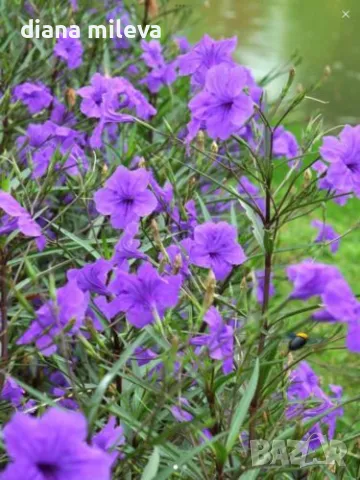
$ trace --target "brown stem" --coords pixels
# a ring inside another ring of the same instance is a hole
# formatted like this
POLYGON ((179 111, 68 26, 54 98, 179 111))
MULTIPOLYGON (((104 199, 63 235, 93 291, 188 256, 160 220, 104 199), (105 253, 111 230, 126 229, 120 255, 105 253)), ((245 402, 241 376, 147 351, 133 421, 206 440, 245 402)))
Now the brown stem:
MULTIPOLYGON (((272 268, 272 256, 273 250, 272 246, 266 245, 265 248, 265 261, 264 284, 263 294, 262 313, 263 321, 259 339, 257 356, 260 357, 263 352, 268 329, 268 311, 270 295, 271 274, 272 268)), ((269 170, 266 183, 265 214, 264 228, 265 232, 269 232, 272 224, 271 211, 272 197, 271 190, 272 174, 271 169, 272 155, 273 133, 271 132, 270 138, 269 165, 268 163, 269 170)), ((256 439, 256 419, 257 411, 261 403, 261 381, 259 380, 255 394, 250 407, 249 437, 250 441, 256 439)))
POLYGON ((7 278, 7 260, 3 251, 0 258, 0 293, 1 297, 0 304, 1 326, 0 332, 1 342, 1 358, 3 366, 7 362, 8 356, 8 333, 7 310, 7 284, 6 286, 7 278))
POLYGON ((142 25, 143 29, 148 23, 149 15, 150 5, 150 1, 152 0, 145 0, 145 7, 143 20, 142 25))

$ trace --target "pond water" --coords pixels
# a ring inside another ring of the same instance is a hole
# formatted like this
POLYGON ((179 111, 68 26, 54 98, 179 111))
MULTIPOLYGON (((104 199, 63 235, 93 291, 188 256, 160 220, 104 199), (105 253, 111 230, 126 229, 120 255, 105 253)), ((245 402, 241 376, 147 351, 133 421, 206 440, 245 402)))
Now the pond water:
MULTIPOLYGON (((284 64, 296 50, 303 59, 300 66, 296 68, 296 82, 307 85, 320 77, 326 65, 331 67, 332 73, 329 80, 313 95, 327 104, 306 100, 303 105, 302 112, 306 117, 316 109, 323 114, 327 124, 360 123, 360 0, 209 0, 205 2, 200 0, 179 0, 172 5, 186 4, 191 9, 193 24, 185 32, 193 42, 198 41, 205 32, 217 39, 237 35, 238 41, 237 60, 251 68, 258 80, 275 67, 284 64)), ((273 83, 269 92, 270 97, 278 93, 286 80, 285 76, 273 83)))

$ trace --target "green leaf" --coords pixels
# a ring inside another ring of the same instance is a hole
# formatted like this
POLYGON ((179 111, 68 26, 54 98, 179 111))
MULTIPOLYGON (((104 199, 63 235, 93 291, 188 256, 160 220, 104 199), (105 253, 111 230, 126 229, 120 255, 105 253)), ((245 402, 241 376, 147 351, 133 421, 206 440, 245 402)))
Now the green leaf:
POLYGON ((260 470, 258 467, 257 469, 249 470, 243 473, 239 478, 239 480, 256 480, 260 472, 260 470))
POLYGON ((259 359, 256 359, 254 370, 251 377, 250 381, 240 402, 232 422, 226 444, 226 448, 228 453, 230 452, 238 438, 241 429, 250 406, 252 400, 255 394, 258 382, 259 376, 259 359))
POLYGON ((119 373, 123 366, 128 360, 131 356, 136 347, 143 344, 148 333, 144 330, 134 342, 129 345, 112 367, 105 375, 97 387, 92 397, 91 402, 91 406, 88 419, 89 420, 90 432, 96 420, 97 413, 104 396, 109 386, 115 378, 119 373))
POLYGON ((208 210, 205 204, 202 199, 196 191, 196 196, 200 206, 203 216, 205 221, 212 221, 211 215, 208 210))
POLYGON ((91 244, 86 240, 82 239, 76 235, 70 232, 64 228, 59 226, 55 224, 52 224, 52 228, 53 228, 59 231, 74 242, 83 248, 92 255, 95 259, 99 259, 101 256, 99 252, 97 252, 95 248, 91 246, 91 244))
POLYGON ((142 474, 141 479, 142 480, 153 480, 156 476, 159 468, 160 462, 160 456, 158 447, 155 446, 153 451, 145 468, 142 474))
POLYGON ((239 202, 245 211, 246 214, 252 224, 252 229, 254 233, 255 238, 257 241, 263 252, 265 253, 264 238, 264 228, 260 218, 249 206, 240 199, 238 199, 239 202))

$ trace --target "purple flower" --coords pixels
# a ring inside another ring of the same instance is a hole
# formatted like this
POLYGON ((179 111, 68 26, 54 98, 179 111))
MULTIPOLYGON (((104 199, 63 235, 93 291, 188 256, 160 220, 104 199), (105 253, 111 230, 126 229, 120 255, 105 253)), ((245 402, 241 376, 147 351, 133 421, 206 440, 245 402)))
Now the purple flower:
POLYGON ((162 53, 162 48, 160 42, 156 40, 151 40, 149 43, 142 39, 141 46, 143 51, 142 58, 150 71, 143 81, 152 93, 157 93, 163 85, 170 85, 176 80, 176 70, 177 62, 166 63, 162 53))
POLYGON ((68 388, 71 386, 69 382, 63 373, 59 371, 54 371, 50 376, 50 381, 52 385, 50 391, 53 396, 58 399, 61 398, 61 400, 57 403, 63 408, 71 410, 78 410, 79 406, 77 402, 72 398, 68 397, 68 393, 72 391, 68 388))
POLYGON ((235 227, 225 222, 220 222, 216 224, 211 222, 207 222, 194 228, 194 241, 190 251, 190 263, 205 268, 210 268, 214 271, 215 277, 219 280, 223 280, 231 271, 234 265, 240 265, 247 259, 242 248, 237 242, 237 232, 235 227))
POLYGON ((339 182, 333 183, 333 179, 327 177, 326 174, 328 169, 327 165, 323 162, 319 160, 313 164, 312 168, 317 172, 318 178, 318 187, 323 190, 327 190, 331 192, 337 196, 334 198, 334 202, 340 205, 345 205, 347 201, 352 195, 352 193, 347 185, 343 184, 339 184, 339 182))
POLYGON ((36 318, 32 323, 29 328, 17 342, 20 345, 27 344, 34 342, 43 355, 51 355, 56 352, 57 347, 54 342, 56 337, 61 334, 65 334, 64 329, 67 329, 66 333, 67 335, 76 333, 80 328, 83 322, 88 304, 88 297, 79 288, 75 280, 72 280, 63 287, 57 290, 56 300, 51 300, 38 309, 36 318))
POLYGON ((287 132, 283 126, 279 126, 279 127, 275 129, 273 139, 273 157, 285 157, 291 159, 297 156, 299 148, 297 141, 294 135, 288 131, 287 132))
POLYGON ((323 138, 323 146, 319 149, 323 159, 330 164, 326 173, 326 181, 336 189, 342 192, 352 192, 360 199, 360 126, 353 127, 346 125, 340 134, 339 138, 328 136, 323 138))
POLYGON ((162 86, 166 85, 167 86, 171 85, 176 79, 176 62, 171 62, 158 68, 151 70, 146 76, 141 83, 146 84, 148 88, 151 93, 156 93, 160 90, 162 86))
POLYGON ((223 64, 214 67, 208 72, 204 90, 199 93, 190 101, 189 105, 192 115, 192 119, 188 126, 189 131, 188 140, 194 138, 200 128, 204 127, 210 137, 214 139, 218 138, 225 140, 240 129, 253 112, 253 102, 250 96, 244 91, 248 85, 248 73, 246 69, 240 66, 233 67, 223 64))
POLYGON ((337 279, 342 279, 342 276, 336 267, 325 264, 316 263, 311 260, 305 260, 297 265, 293 265, 287 268, 287 274, 289 279, 293 284, 294 288, 290 296, 291 298, 302 299, 304 300, 317 295, 321 295, 330 281, 337 279))
POLYGON ((334 321, 345 322, 347 325, 347 332, 346 345, 350 352, 360 353, 360 304, 354 295, 346 281, 342 277, 329 282, 321 296, 323 309, 314 313, 313 318, 319 321, 334 321))
POLYGON ((150 180, 150 173, 142 168, 138 169, 134 171, 130 171, 121 165, 116 170, 114 174, 107 180, 104 187, 96 192, 94 197, 97 211, 102 214, 111 216, 111 223, 114 228, 119 228, 124 229, 130 222, 137 222, 143 217, 152 213, 157 205, 157 201, 154 195, 148 188, 150 180))
POLYGON ((259 188, 255 185, 249 181, 249 180, 246 176, 242 176, 240 179, 238 186, 238 192, 246 197, 252 196, 253 197, 257 195, 259 191, 259 188))
POLYGON ((131 274, 121 271, 118 272, 116 278, 110 285, 110 290, 117 297, 108 306, 110 315, 113 316, 119 312, 125 312, 128 322, 138 328, 141 328, 148 324, 153 322, 158 316, 161 320, 167 309, 175 306, 179 299, 179 294, 182 280, 180 275, 160 277, 157 271, 150 264, 144 264, 139 269, 136 275, 131 274))
MULTIPOLYGON (((289 404, 286 413, 287 418, 301 418, 303 422, 326 412, 336 406, 341 396, 342 391, 341 387, 333 385, 329 386, 332 392, 330 396, 326 395, 321 388, 319 379, 306 361, 302 361, 299 365, 297 369, 292 371, 290 375, 290 384, 287 393, 289 404)), ((307 441, 311 450, 318 448, 324 442, 323 425, 327 430, 327 435, 330 440, 334 438, 337 417, 343 416, 343 409, 340 407, 326 415, 305 434, 303 440, 307 441)))
POLYGON ((41 228, 25 209, 7 192, 0 190, 0 207, 6 214, 6 216, 1 218, 0 235, 9 233, 17 229, 26 236, 31 237, 41 237, 41 228))
POLYGON ((80 107, 81 112, 86 116, 92 118, 101 118, 101 105, 103 101, 103 95, 107 93, 111 87, 111 78, 103 76, 99 73, 95 73, 91 79, 91 85, 80 88, 77 92, 83 100, 82 101, 80 107))
POLYGON ((322 222, 318 220, 315 220, 310 224, 314 227, 318 229, 318 235, 315 240, 315 243, 331 242, 330 247, 331 252, 334 253, 338 251, 340 241, 339 234, 337 234, 331 225, 322 222))
POLYGON ((139 250, 140 244, 141 246, 140 240, 134 239, 138 232, 139 224, 135 222, 129 224, 125 229, 123 234, 121 238, 115 247, 115 252, 113 258, 114 263, 121 265, 124 261, 132 259, 141 259, 146 260, 147 256, 139 250))
POLYGON ((147 120, 157 112, 148 102, 141 92, 135 89, 129 81, 122 77, 116 77, 112 78, 96 73, 91 80, 91 85, 80 88, 77 92, 82 99, 80 107, 81 112, 88 117, 99 119, 99 123, 94 130, 90 140, 90 145, 94 148, 100 148, 102 144, 101 136, 105 126, 112 123, 126 123, 134 121, 134 117, 127 113, 120 113, 117 111, 122 109, 131 110, 135 110, 137 117, 147 120))
POLYGON ((177 400, 179 401, 179 405, 175 405, 171 407, 170 408, 171 412, 175 419, 179 422, 190 422, 195 417, 181 406, 184 406, 190 409, 190 404, 188 400, 184 397, 181 397, 177 400))
POLYGON ((92 444, 97 447, 102 451, 110 453, 113 463, 120 455, 118 451, 113 451, 115 447, 118 447, 125 444, 125 440, 123 428, 120 426, 116 426, 116 421, 115 417, 110 417, 106 425, 102 429, 102 430, 95 435, 92 440, 92 444))
POLYGON ((188 52, 190 50, 191 46, 191 45, 188 40, 185 36, 174 36, 173 39, 177 46, 180 52, 180 53, 184 54, 188 52))
POLYGON ((146 65, 150 68, 158 68, 164 65, 165 61, 162 52, 162 47, 160 42, 156 40, 152 40, 148 42, 142 39, 141 43, 141 47, 143 52, 141 57, 146 65))
MULTIPOLYGON (((165 264, 165 271, 168 273, 174 272, 176 269, 184 278, 190 276, 189 263, 189 253, 191 249, 192 243, 193 243, 191 239, 185 239, 180 241, 179 245, 171 245, 165 249, 171 264, 165 264)), ((163 260, 163 255, 161 254, 159 259, 163 260)))
POLYGON ((143 366, 146 365, 159 356, 155 353, 155 352, 150 349, 148 349, 141 347, 137 347, 134 352, 135 358, 139 366, 143 366))
MULTIPOLYGON (((344 321, 342 322, 354 321, 358 318, 359 304, 351 289, 345 280, 342 277, 333 279, 327 283, 321 295, 322 303, 325 309, 320 311, 321 315, 321 320, 327 319, 333 321, 344 321)), ((313 318, 317 318, 316 312, 313 318)))
POLYGON ((25 392, 23 388, 21 388, 11 376, 7 376, 3 387, 0 396, 1 399, 10 402, 14 407, 18 407, 21 405, 23 398, 25 392))
MULTIPOLYGON (((257 301, 261 304, 263 303, 264 293, 265 275, 264 271, 257 271, 256 274, 257 289, 256 294, 257 301)), ((269 293, 271 297, 272 296, 275 295, 275 288, 272 281, 273 277, 271 274, 270 283, 269 293)))
MULTIPOLYGON (((88 162, 83 150, 84 142, 84 135, 68 127, 54 123, 54 121, 49 120, 42 124, 30 124, 27 130, 26 135, 18 138, 18 144, 21 148, 27 142, 24 153, 29 152, 32 158, 33 177, 37 178, 45 175, 52 159, 57 149, 66 159, 64 163, 55 165, 57 169, 62 168, 67 174, 76 175, 82 170, 78 167, 88 168, 88 162)), ((54 113, 53 118, 60 120, 57 116, 61 113, 58 111, 54 113)))
POLYGON ((109 292, 107 285, 108 275, 113 266, 111 262, 103 259, 98 259, 93 263, 85 265, 82 269, 72 269, 68 270, 67 275, 68 281, 75 281, 80 289, 84 292, 90 292, 102 295, 107 295, 109 292))
POLYGON ((170 182, 166 182, 162 188, 156 180, 152 172, 151 171, 150 184, 152 189, 158 201, 158 205, 155 210, 156 213, 167 212, 168 214, 171 210, 171 205, 173 201, 174 196, 173 192, 173 188, 170 182))
POLYGON ((82 63, 83 47, 80 39, 76 38, 72 38, 68 36, 58 38, 56 44, 54 48, 54 55, 62 59, 67 65, 70 70, 73 70, 79 67, 82 63))
POLYGON ((13 93, 15 100, 20 100, 28 107, 29 113, 34 114, 39 112, 45 108, 49 107, 53 99, 53 98, 48 88, 44 85, 40 83, 34 83, 27 82, 16 86, 13 93))
POLYGON ((181 55, 178 59, 179 69, 180 75, 192 75, 192 84, 197 86, 204 87, 207 72, 213 67, 220 64, 235 65, 232 59, 232 55, 236 48, 237 40, 236 36, 231 38, 217 41, 206 35, 205 35, 200 42, 195 45, 188 53, 181 55))
POLYGON ((190 343, 197 346, 205 346, 208 348, 210 357, 215 360, 223 360, 223 370, 224 374, 229 374, 233 369, 233 355, 234 335, 234 331, 232 327, 225 324, 219 312, 215 307, 211 307, 205 315, 203 320, 209 325, 209 332, 210 333, 195 337, 190 340, 190 343))
POLYGON ((72 480, 111 480, 111 471, 112 457, 98 448, 89 446, 86 442, 87 432, 86 421, 82 414, 51 408, 40 419, 20 413, 16 413, 4 429, 4 438, 7 451, 11 461, 1 476, 1 480, 35 479, 40 480, 72 480))

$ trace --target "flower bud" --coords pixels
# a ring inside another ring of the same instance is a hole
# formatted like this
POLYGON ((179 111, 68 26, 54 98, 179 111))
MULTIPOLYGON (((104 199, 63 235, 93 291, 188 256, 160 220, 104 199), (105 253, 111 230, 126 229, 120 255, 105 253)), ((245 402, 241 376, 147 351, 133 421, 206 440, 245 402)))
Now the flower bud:
POLYGON ((141 168, 146 168, 146 161, 144 157, 141 157, 138 163, 138 167, 141 168))
POLYGON ((176 275, 177 274, 178 274, 180 270, 183 265, 182 257, 180 253, 177 253, 175 257, 173 267, 173 271, 172 273, 176 275))
POLYGON ((65 98, 66 104, 70 110, 71 109, 74 107, 74 106, 76 102, 76 91, 72 88, 67 88, 65 92, 65 98))
POLYGON ((324 78, 326 79, 331 75, 332 71, 330 66, 328 64, 326 67, 325 65, 324 72, 324 78))
POLYGON ((211 152, 215 154, 217 154, 219 150, 218 143, 217 145, 216 141, 213 141, 211 145, 211 152))
POLYGON ((216 286, 216 279, 213 271, 209 269, 209 273, 205 283, 205 293, 203 303, 204 310, 207 311, 213 303, 214 299, 215 292, 216 286))
POLYGON ((305 187, 309 185, 311 181, 312 177, 312 172, 310 168, 307 168, 304 173, 304 185, 305 187))
POLYGON ((205 145, 205 135, 203 131, 204 130, 199 130, 196 137, 196 143, 195 141, 196 148, 202 152, 204 151, 205 145))
POLYGON ((107 176, 108 171, 108 167, 107 164, 104 163, 101 170, 101 174, 103 178, 106 178, 107 176))

